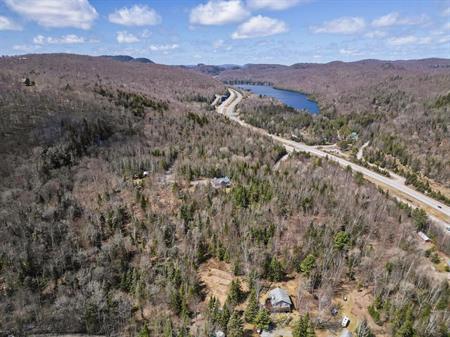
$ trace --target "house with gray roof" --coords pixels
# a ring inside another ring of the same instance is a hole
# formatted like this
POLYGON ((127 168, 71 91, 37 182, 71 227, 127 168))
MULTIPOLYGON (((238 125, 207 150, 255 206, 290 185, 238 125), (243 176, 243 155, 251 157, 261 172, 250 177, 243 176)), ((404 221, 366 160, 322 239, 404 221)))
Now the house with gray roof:
POLYGON ((268 294, 268 298, 266 302, 266 304, 272 312, 290 312, 292 307, 292 302, 289 295, 288 294, 284 289, 278 287, 276 288, 271 290, 268 294))

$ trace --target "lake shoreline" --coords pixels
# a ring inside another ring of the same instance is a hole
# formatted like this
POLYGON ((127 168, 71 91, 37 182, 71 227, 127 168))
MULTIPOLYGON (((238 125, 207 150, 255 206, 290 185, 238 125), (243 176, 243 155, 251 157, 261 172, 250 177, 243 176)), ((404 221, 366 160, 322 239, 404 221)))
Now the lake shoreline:
POLYGON ((299 110, 303 110, 312 115, 320 114, 320 107, 317 101, 310 95, 300 91, 290 89, 286 89, 272 85, 260 84, 235 84, 234 87, 252 92, 254 94, 266 96, 271 97, 292 108, 299 110))

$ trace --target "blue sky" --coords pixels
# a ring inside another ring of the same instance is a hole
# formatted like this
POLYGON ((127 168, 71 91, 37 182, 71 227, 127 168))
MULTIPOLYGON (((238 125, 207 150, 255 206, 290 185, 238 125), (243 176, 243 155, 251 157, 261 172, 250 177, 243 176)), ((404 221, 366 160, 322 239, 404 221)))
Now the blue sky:
POLYGON ((64 52, 94 55, 111 54, 125 54, 137 57, 147 57, 159 63, 170 64, 195 64, 199 63, 216 64, 275 63, 290 64, 298 62, 327 62, 335 60, 349 61, 369 58, 388 59, 407 59, 450 56, 450 1, 412 0, 347 1, 331 0, 145 0, 128 1, 120 0, 0 0, 0 55, 11 55, 31 53, 64 52))

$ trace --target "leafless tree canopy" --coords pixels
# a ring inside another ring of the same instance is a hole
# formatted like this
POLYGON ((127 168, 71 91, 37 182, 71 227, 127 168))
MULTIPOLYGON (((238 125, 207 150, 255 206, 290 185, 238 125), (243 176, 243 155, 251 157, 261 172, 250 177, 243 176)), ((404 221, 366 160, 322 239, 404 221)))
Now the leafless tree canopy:
MULTIPOLYGON (((296 154, 275 169, 274 165, 286 152, 270 140, 240 128, 210 108, 215 93, 225 93, 225 86, 212 78, 183 69, 151 64, 122 63, 107 59, 70 55, 35 55, 0 59, 1 176, 0 185, 0 334, 61 333, 83 333, 125 336, 188 336, 192 319, 200 313, 206 318, 205 291, 198 275, 199 265, 212 257, 231 263, 235 274, 262 280, 277 280, 297 272, 305 273, 304 291, 317 296, 324 313, 340 285, 353 281, 371 290, 375 299, 371 315, 387 326, 389 331, 402 337, 409 319, 415 336, 443 336, 448 333, 450 293, 447 282, 431 269, 431 262, 417 247, 414 218, 412 212, 372 186, 330 162, 296 154), (230 176, 231 189, 214 189, 208 184, 194 184, 202 179, 230 176), (301 263, 310 255, 314 263, 301 263), (34 81, 34 85, 25 85, 24 78, 34 81)), ((210 335, 212 327, 206 324, 200 335, 210 335)))

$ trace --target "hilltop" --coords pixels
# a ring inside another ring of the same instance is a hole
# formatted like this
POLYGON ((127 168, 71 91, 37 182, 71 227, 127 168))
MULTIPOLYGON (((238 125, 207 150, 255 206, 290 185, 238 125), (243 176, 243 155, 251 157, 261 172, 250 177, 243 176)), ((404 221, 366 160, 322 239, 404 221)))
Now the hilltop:
POLYGON ((130 56, 126 55, 103 55, 99 57, 102 57, 107 58, 118 61, 125 62, 137 62, 147 64, 152 64, 156 63, 147 58, 134 58, 130 56))

